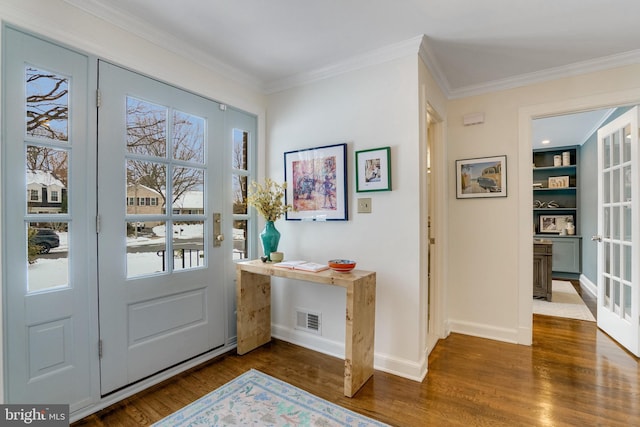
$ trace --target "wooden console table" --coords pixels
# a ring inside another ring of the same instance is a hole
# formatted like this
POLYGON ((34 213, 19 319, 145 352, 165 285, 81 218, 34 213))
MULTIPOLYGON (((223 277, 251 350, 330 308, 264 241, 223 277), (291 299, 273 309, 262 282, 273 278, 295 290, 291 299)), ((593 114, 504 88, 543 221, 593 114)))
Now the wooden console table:
POLYGON ((357 270, 347 273, 339 273, 328 270, 317 272, 308 272, 274 267, 274 264, 264 263, 260 260, 236 263, 237 281, 236 285, 237 295, 237 354, 242 355, 270 341, 271 337, 271 276, 293 279, 346 288, 346 314, 344 392, 345 396, 352 397, 373 374, 375 322, 376 272, 357 270))

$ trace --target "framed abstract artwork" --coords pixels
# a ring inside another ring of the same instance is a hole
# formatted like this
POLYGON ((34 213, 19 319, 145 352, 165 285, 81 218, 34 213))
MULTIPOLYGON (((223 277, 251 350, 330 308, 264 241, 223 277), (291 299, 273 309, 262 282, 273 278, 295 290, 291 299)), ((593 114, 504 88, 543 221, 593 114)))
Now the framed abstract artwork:
POLYGON ((286 213, 286 220, 311 221, 348 221, 346 149, 347 145, 343 143, 307 149, 285 152, 284 156, 285 166, 285 179, 287 186, 285 193, 285 203, 292 205, 293 210, 286 213))

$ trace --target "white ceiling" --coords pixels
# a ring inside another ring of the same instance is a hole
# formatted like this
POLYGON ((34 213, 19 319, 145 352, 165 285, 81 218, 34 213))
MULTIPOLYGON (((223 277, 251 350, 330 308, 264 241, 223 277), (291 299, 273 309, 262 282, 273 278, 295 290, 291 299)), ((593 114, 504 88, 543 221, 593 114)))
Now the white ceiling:
POLYGON ((330 73, 392 58, 395 53, 411 49, 417 53, 424 34, 423 56, 448 97, 454 97, 587 71, 640 62, 640 0, 407 0, 65 0, 70 3, 113 23, 265 92, 271 92, 330 73))
POLYGON ((534 149, 539 148, 547 148, 571 146, 584 144, 616 109, 602 109, 591 111, 550 117, 533 120, 532 125, 532 145, 534 149), (542 144, 543 140, 548 140, 549 144, 542 144))

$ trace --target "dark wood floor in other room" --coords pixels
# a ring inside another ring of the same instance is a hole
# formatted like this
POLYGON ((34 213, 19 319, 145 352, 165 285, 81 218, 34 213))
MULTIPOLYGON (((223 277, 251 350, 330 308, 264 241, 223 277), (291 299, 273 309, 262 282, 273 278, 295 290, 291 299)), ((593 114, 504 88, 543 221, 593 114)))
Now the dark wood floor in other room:
POLYGON ((88 426, 124 426, 149 425, 213 390, 251 368, 257 369, 337 404, 395 426, 640 426, 640 365, 638 360, 622 349, 591 322, 534 315, 534 342, 532 347, 502 343, 453 333, 436 346, 429 359, 429 372, 425 380, 420 383, 377 371, 352 400, 342 395, 342 379, 343 361, 281 341, 276 340, 242 357, 228 354, 171 379, 75 423, 73 427, 88 426))

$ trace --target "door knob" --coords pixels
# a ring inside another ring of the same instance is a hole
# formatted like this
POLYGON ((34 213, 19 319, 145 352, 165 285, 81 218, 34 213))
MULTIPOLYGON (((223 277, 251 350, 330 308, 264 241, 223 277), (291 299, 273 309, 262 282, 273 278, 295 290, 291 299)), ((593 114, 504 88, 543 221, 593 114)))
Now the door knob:
POLYGON ((592 236, 591 240, 593 241, 602 242, 602 236, 598 235, 593 235, 595 236, 592 236))

